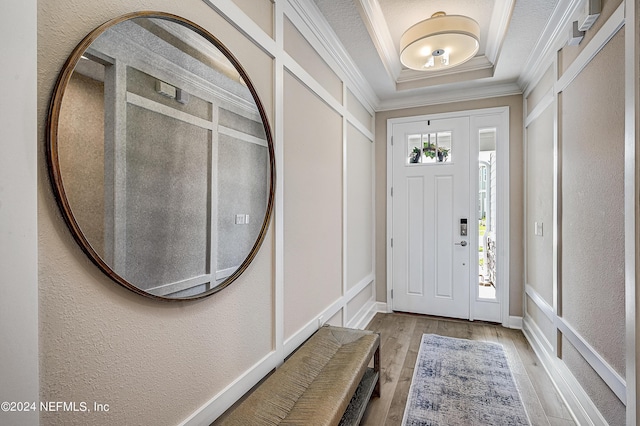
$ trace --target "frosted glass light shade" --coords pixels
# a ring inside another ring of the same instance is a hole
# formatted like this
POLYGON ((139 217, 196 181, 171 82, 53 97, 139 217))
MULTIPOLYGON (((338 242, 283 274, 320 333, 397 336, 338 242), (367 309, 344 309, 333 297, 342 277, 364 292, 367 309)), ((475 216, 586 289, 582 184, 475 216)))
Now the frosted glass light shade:
POLYGON ((401 37, 400 50, 400 59, 403 65, 411 69, 425 71, 439 70, 459 65, 473 58, 479 49, 479 38, 480 28, 476 21, 468 17, 460 15, 447 15, 439 11, 430 18, 420 22, 409 28, 401 37))

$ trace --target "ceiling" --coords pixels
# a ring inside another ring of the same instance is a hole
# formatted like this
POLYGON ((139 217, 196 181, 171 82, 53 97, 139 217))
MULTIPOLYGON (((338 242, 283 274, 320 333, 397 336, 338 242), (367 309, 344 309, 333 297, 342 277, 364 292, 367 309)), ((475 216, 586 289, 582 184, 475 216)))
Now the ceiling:
POLYGON ((313 0, 318 11, 323 16, 374 93, 372 102, 377 109, 391 109, 429 103, 425 99, 432 99, 439 102, 468 98, 475 94, 479 97, 486 97, 521 93, 523 88, 522 75, 532 63, 533 58, 546 32, 552 30, 549 24, 560 0, 313 0), (399 50, 400 38, 405 30, 418 22, 428 18, 437 11, 444 11, 450 15, 458 14, 474 18, 480 25, 480 47, 476 56, 464 64, 450 69, 430 72, 409 70, 403 67, 399 60, 399 50))

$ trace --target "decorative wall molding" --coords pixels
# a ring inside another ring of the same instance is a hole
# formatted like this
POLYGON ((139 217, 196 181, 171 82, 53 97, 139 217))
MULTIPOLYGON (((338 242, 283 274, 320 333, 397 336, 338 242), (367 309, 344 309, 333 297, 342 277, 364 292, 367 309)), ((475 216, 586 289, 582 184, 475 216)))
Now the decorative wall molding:
MULTIPOLYGON (((579 353, 624 404, 626 404, 626 384, 624 379, 598 353, 570 324, 567 320, 556 315, 553 309, 531 286, 527 285, 525 291, 526 295, 538 308, 554 325, 579 353)), ((525 314, 525 319, 529 324, 529 328, 536 330, 536 336, 540 347, 544 347, 547 352, 551 355, 553 354, 553 346, 539 329, 536 323, 525 314), (540 342, 546 342, 542 345, 540 342)))
MULTIPOLYGON (((347 56, 339 52, 340 46, 331 46, 322 27, 324 20, 314 19, 315 4, 309 0, 290 0, 274 2, 274 38, 268 35, 231 0, 202 0, 260 48, 274 59, 274 120, 272 124, 276 163, 278 167, 274 221, 274 299, 273 304, 274 348, 260 360, 181 423, 183 425, 208 425, 222 414, 272 370, 282 364, 285 358, 301 344, 325 322, 341 312, 343 324, 358 328, 366 326, 378 310, 378 304, 375 300, 375 258, 372 246, 372 270, 350 289, 344 287, 342 295, 288 338, 284 336, 284 236, 283 200, 284 122, 284 73, 288 73, 299 81, 311 92, 343 118, 343 148, 347 146, 347 127, 344 123, 349 123, 370 141, 374 141, 373 131, 346 108, 348 89, 367 111, 374 117, 373 106, 377 101, 371 89, 347 56), (287 18, 292 22, 314 49, 343 82, 343 99, 337 100, 314 78, 284 50, 284 23, 287 18), (348 304, 362 292, 370 289, 370 299, 354 308, 358 310, 348 318, 348 304)), ((343 161, 343 191, 345 189, 348 164, 343 161)), ((375 201, 374 179, 371 179, 371 188, 375 201)), ((346 210, 343 210, 343 224, 346 219, 346 210)), ((375 225, 375 218, 371 221, 375 225)))
POLYGON ((563 362, 547 350, 542 342, 544 337, 540 330, 531 319, 525 316, 523 323, 523 331, 525 335, 541 363, 566 405, 573 417, 576 424, 581 425, 607 426, 608 424, 602 415, 585 392, 581 386, 563 362))
POLYGON ((625 1, 625 114, 625 174, 624 178, 625 194, 625 265, 626 353, 627 411, 626 421, 628 425, 637 424, 640 415, 639 411, 638 394, 640 390, 640 312, 636 306, 640 300, 638 287, 640 258, 638 215, 640 208, 640 198, 638 194, 638 179, 640 172, 638 161, 638 147, 640 131, 640 6, 637 1, 625 1))
MULTIPOLYGON (((526 114, 524 125, 525 129, 529 127, 533 121, 534 121, 538 118, 545 112, 548 107, 552 106, 555 100, 555 95, 553 89, 551 87, 543 97, 531 111, 526 111, 527 115, 526 114)), ((528 97, 524 97, 524 98, 525 105, 528 97)))
POLYGON ((377 312, 377 303, 375 300, 371 300, 366 304, 364 305, 354 317, 351 321, 347 322, 346 327, 351 328, 360 329, 364 329, 373 318, 377 312))
POLYGON ((582 356, 616 395, 626 406, 626 385, 625 381, 598 353, 564 318, 558 317, 556 322, 558 329, 582 356))
MULTIPOLYGON (((527 338, 563 397, 570 407, 574 406, 573 414, 582 412, 589 417, 584 424, 607 424, 591 400, 562 360, 555 356, 553 346, 542 332, 536 323, 525 313, 523 329, 527 338), (596 419, 602 418, 603 423, 592 420, 593 415, 596 419), (558 379, 562 379, 562 383, 555 383, 558 379), (564 383, 569 384, 568 388, 561 385, 564 383), (575 402, 571 400, 572 396, 576 398, 575 402)), ((531 286, 527 285, 525 294, 554 325, 617 396, 626 405, 626 382, 598 353, 565 319, 556 315, 551 307, 531 286)))
POLYGON ((257 24, 238 7, 233 0, 202 0, 209 6, 227 20, 233 26, 255 44, 272 57, 276 57, 278 52, 282 50, 271 37, 257 24))
POLYGON ((528 93, 530 87, 535 85, 544 73, 555 59, 555 54, 566 42, 568 38, 568 28, 581 3, 585 0, 559 0, 558 4, 549 20, 523 68, 523 72, 518 79, 518 85, 523 88, 525 93, 528 93))
POLYGON ((369 286, 375 286, 375 280, 363 284, 363 280, 359 285, 355 287, 346 295, 340 298, 303 326, 290 337, 284 341, 284 357, 288 356, 328 320, 341 311, 343 315, 342 323, 345 327, 359 325, 366 326, 364 319, 369 315, 374 316, 370 313, 375 307, 375 287, 372 290, 372 297, 347 324, 345 320, 347 304, 357 296, 362 291, 369 286))
POLYGON ((366 101, 362 104, 368 109, 374 110, 379 101, 376 94, 344 48, 333 30, 328 24, 312 0, 287 0, 285 11, 288 18, 302 31, 304 36, 328 64, 335 63, 339 69, 334 70, 350 87, 353 93, 366 101))
POLYGON ((257 383, 262 379, 281 362, 275 351, 268 354, 217 394, 203 405, 185 420, 178 425, 183 426, 207 426, 226 411, 230 407, 243 395, 249 391, 257 383))
POLYGON ((550 322, 554 323, 556 316, 553 307, 544 300, 535 289, 528 284, 525 284, 525 293, 529 298, 532 302, 534 302, 540 311, 548 318, 550 322))
MULTIPOLYGON (((536 351, 563 396, 575 413, 586 416, 585 424, 606 424, 598 410, 563 361, 554 355, 556 342, 549 342, 532 319, 525 311, 525 334, 536 351)), ((554 282, 554 305, 552 306, 539 295, 534 288, 527 284, 525 288, 525 310, 527 297, 554 325, 556 334, 562 334, 567 340, 580 354, 620 400, 626 404, 628 392, 625 381, 571 325, 566 319, 556 314, 556 305, 559 299, 560 283, 554 282)), ((625 24, 624 1, 584 48, 559 79, 557 79, 552 90, 543 97, 533 110, 527 113, 526 108, 526 95, 523 101, 525 105, 525 129, 550 106, 556 105, 556 95, 562 92, 588 65, 598 53, 625 24)), ((560 228, 559 194, 558 190, 560 167, 555 163, 554 170, 554 233, 554 258, 557 254, 561 243, 558 235, 560 228)), ((532 79, 537 85, 550 65, 557 69, 555 50, 547 50, 548 60, 541 60, 538 68, 532 79)), ((557 116, 554 120, 554 133, 557 161, 560 161, 557 144, 558 132, 557 116)), ((560 258, 554 260, 554 277, 559 269, 560 258)), ((530 83, 525 92, 527 97, 536 86, 530 83)), ((550 41, 549 46, 562 47, 557 39, 554 44, 550 41)))
POLYGON ((572 63, 565 71, 556 83, 555 88, 556 93, 562 92, 587 66, 591 61, 606 45, 617 32, 624 26, 625 18, 624 1, 609 18, 602 27, 589 42, 572 63))

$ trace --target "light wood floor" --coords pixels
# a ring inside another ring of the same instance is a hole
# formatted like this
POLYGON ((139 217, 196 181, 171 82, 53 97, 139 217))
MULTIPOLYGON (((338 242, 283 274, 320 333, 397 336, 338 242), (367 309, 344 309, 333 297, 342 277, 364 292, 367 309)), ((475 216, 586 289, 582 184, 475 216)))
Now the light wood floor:
POLYGON ((524 405, 533 426, 544 425, 556 426, 561 425, 575 425, 570 414, 521 331, 509 329, 489 323, 463 321, 409 314, 398 313, 384 314, 378 313, 366 328, 380 333, 381 341, 381 396, 370 401, 361 424, 365 426, 382 425, 400 425, 401 423, 422 334, 429 333, 452 337, 495 342, 502 344, 504 348, 524 405))

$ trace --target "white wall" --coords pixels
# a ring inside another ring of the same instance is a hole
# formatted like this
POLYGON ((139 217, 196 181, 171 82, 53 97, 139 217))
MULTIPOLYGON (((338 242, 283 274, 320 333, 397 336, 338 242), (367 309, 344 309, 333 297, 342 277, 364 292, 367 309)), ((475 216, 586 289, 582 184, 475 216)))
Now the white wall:
MULTIPOLYGON (((2 151, 0 161, 0 343, 0 402, 39 402, 38 330, 37 227, 36 205, 37 181, 36 153, 37 149, 36 106, 37 93, 36 66, 37 51, 36 24, 36 0, 6 0, 0 6, 0 55, 4 64, 0 69, 0 126, 2 133, 2 151)), ((4 405, 0 415, 0 424, 38 425, 38 411, 22 412, 4 412, 4 405)))

